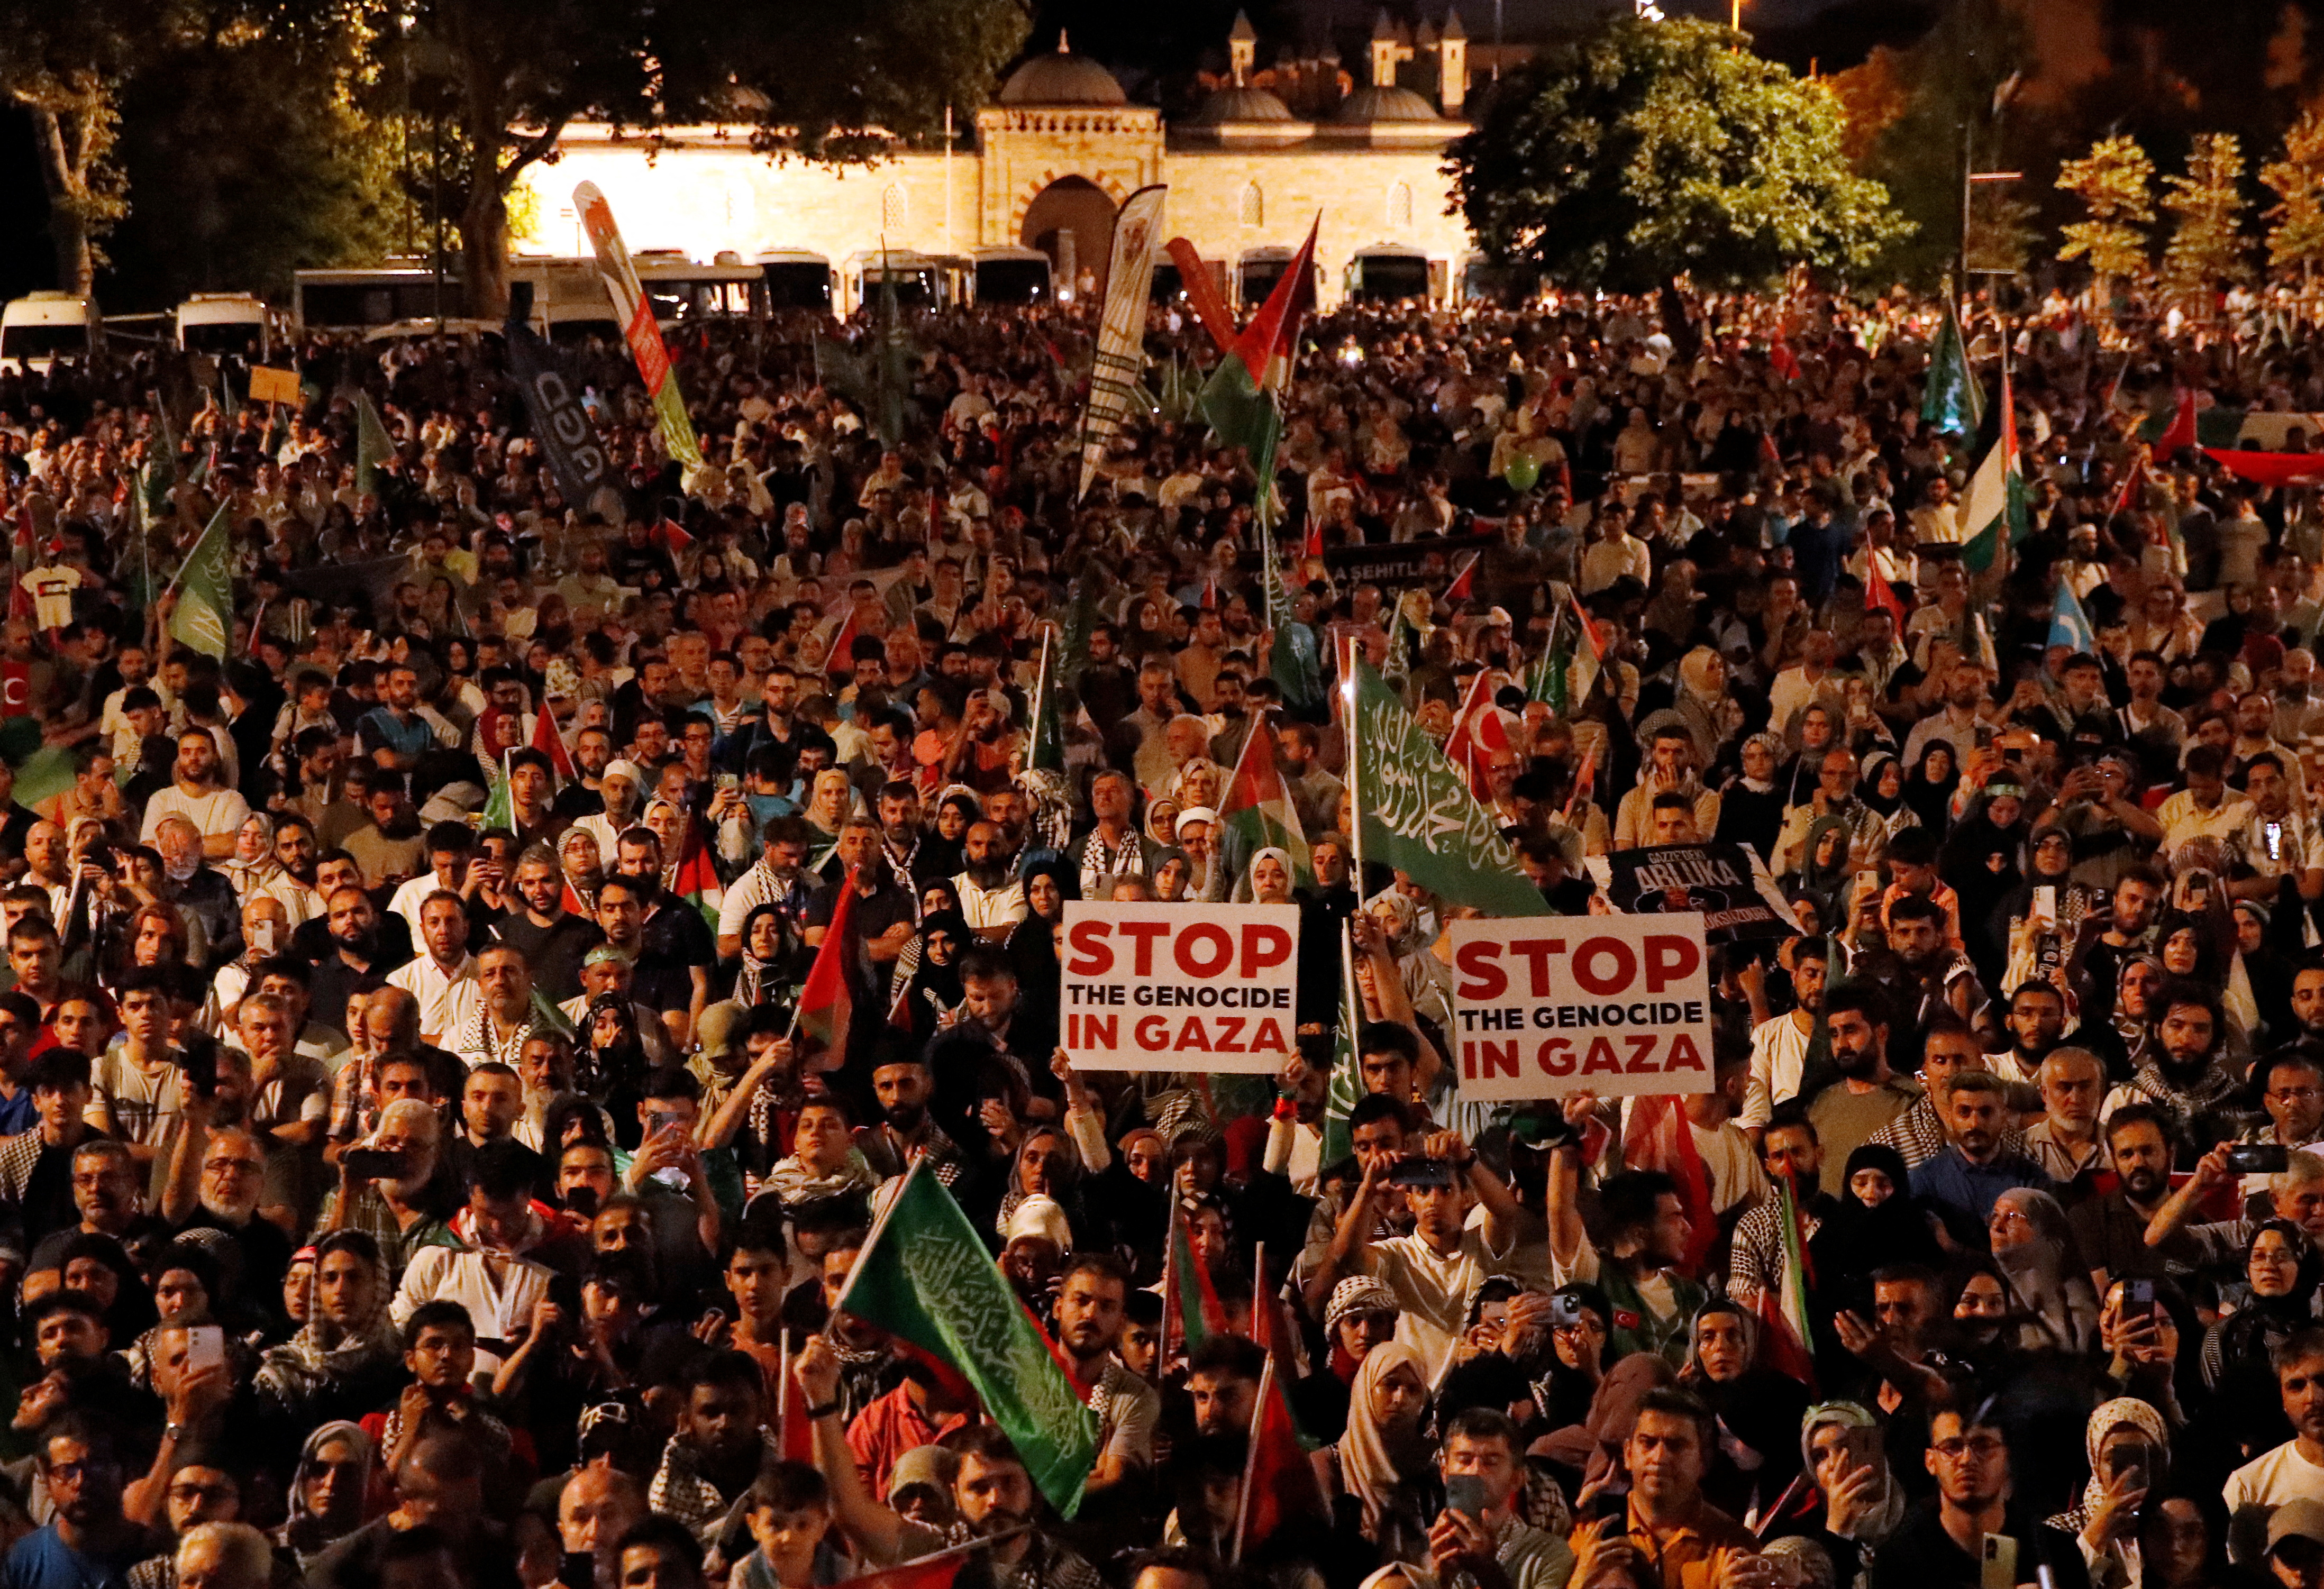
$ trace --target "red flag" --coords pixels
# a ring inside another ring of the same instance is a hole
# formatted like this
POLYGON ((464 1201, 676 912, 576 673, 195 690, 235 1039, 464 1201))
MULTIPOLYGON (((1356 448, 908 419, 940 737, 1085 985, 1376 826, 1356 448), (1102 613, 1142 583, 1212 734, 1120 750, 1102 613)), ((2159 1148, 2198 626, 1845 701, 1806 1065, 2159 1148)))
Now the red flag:
POLYGON ((800 993, 797 1020, 798 1028, 820 1041, 828 1054, 844 1055, 853 1009, 853 995, 847 967, 854 950, 850 942, 853 905, 856 892, 854 873, 850 872, 841 886, 832 918, 800 993))
POLYGON ((1166 1357, 1182 1349, 1189 1351, 1212 1336, 1228 1333, 1226 1313, 1204 1260, 1194 1245, 1183 1203, 1174 1196, 1165 1258, 1163 1350, 1166 1357))
POLYGON ((2324 454, 2304 454, 2204 447, 2199 450, 2235 475, 2272 488, 2293 482, 2324 474, 2324 454))
POLYGON ((1179 271, 1181 285, 1190 307, 1222 354, 1231 352, 1236 338, 1233 317, 1210 270, 1185 237, 1173 237, 1163 248, 1179 271))
POLYGON ((911 982, 907 979, 891 1000, 888 1015, 888 1024, 891 1029, 908 1033, 912 1030, 910 1006, 911 982))
POLYGON ((2107 510, 2107 517, 2108 520, 2133 510, 2137 503, 2139 490, 2144 478, 2145 464, 2143 456, 2134 459, 2131 468, 2126 476, 2121 489, 2107 510))
POLYGON ((1221 605, 1217 583, 1214 571, 1206 569, 1198 604, 1203 611, 1216 611, 1221 605))
POLYGON ((1643 1095, 1633 1098, 1623 1139, 1623 1162, 1631 1168, 1657 1170, 1673 1177, 1691 1226, 1685 1266, 1689 1273, 1698 1272, 1719 1233, 1708 1173, 1698 1151, 1681 1097, 1674 1095, 1643 1095))
POLYGON ((1903 637, 1908 615, 1891 582, 1880 574, 1877 554, 1868 553, 1867 561, 1866 611, 1885 611, 1891 616, 1896 635, 1903 637))
POLYGON ((1287 1524, 1321 1525, 1328 1515, 1271 1355, 1265 1364, 1253 1420, 1238 1513, 1233 1557, 1239 1561, 1246 1552, 1259 1548, 1279 1529, 1287 1524))
POLYGON ((654 527, 650 537, 653 543, 675 554, 682 552, 693 545, 695 538, 677 521, 664 515, 654 527))
POLYGON ((988 1539, 982 1539, 881 1571, 844 1580, 850 1589, 950 1589, 961 1568, 973 1552, 992 1542, 988 1539))
POLYGON ((2194 393, 2182 389, 2172 420, 2153 446, 2153 456, 2158 463, 2166 462, 2181 448, 2195 445, 2197 438, 2194 393))
POLYGON ((548 755, 556 776, 567 781, 576 778, 576 768, 557 727, 553 714, 545 700, 537 716, 530 747, 548 755))
POLYGON ((1492 754, 1510 747, 1507 717, 1494 703, 1486 686, 1493 670, 1481 668, 1474 675, 1444 748, 1445 754, 1461 768, 1473 795, 1481 801, 1488 798, 1486 772, 1492 754))
POLYGON ((1325 555, 1322 523, 1320 519, 1311 517, 1307 532, 1302 549, 1302 556, 1308 559, 1320 559, 1325 555))
POLYGON ((1320 226, 1320 211, 1303 245, 1236 342, 1233 351, 1241 359, 1258 386, 1268 385, 1274 362, 1290 352, 1301 323, 1314 298, 1314 255, 1320 226))
POLYGON ((1475 571, 1481 560, 1481 552, 1472 555, 1470 560, 1446 591, 1445 598, 1448 602, 1456 604, 1475 598, 1474 579, 1475 571))
POLYGON ((787 1328, 781 1332, 779 1353, 780 1361, 777 1415, 778 1436, 785 1460, 813 1464, 815 1447, 813 1420, 806 1414, 809 1401, 792 1367, 794 1358, 789 1349, 790 1331, 787 1328))
POLYGON ((831 629, 825 665, 825 675, 852 679, 853 670, 852 647, 857 632, 854 606, 851 601, 845 611, 835 620, 827 620, 826 623, 831 629))
POLYGON ((1768 356, 1769 366, 1788 382, 1797 377, 1799 364, 1786 339, 1780 336, 1770 346, 1768 356))

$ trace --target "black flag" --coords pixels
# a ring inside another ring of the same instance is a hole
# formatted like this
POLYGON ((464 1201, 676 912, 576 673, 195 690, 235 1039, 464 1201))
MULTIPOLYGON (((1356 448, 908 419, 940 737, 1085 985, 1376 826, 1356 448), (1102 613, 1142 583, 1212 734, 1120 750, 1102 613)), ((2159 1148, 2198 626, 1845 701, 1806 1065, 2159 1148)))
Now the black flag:
POLYGON ((505 325, 510 366, 521 390, 534 431, 563 495, 573 507, 619 516, 620 486, 580 399, 563 356, 517 318, 505 325))

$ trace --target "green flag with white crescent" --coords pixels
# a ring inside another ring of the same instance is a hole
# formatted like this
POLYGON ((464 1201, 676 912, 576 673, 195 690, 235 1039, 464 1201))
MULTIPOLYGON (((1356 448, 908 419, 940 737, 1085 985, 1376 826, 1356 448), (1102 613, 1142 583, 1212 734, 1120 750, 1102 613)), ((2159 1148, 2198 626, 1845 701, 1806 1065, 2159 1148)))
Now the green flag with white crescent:
POLYGON ((232 576, 226 506, 222 503, 188 555, 179 576, 176 602, 168 621, 169 635, 189 648, 223 660, 228 653, 232 619, 232 576))
POLYGON ((1388 864, 1438 896, 1501 916, 1543 915, 1549 912, 1542 894, 1526 879, 1485 805, 1472 795, 1460 771, 1370 666, 1358 658, 1354 666, 1353 721, 1349 734, 1350 782, 1360 823, 1357 848, 1367 862, 1388 864))

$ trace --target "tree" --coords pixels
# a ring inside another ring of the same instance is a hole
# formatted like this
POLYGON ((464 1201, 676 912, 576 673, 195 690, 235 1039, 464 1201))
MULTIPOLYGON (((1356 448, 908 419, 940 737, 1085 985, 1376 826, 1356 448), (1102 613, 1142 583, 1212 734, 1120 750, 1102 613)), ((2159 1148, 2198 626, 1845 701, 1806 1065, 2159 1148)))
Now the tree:
POLYGON ((2189 152, 2186 174, 2166 177, 2163 206, 2178 217, 2163 259, 2160 284, 2167 295, 2194 311, 2208 317, 2218 293, 2245 276, 2247 245, 2239 230, 2245 199, 2239 188, 2243 168, 2238 138, 2233 133, 2213 133, 2198 135, 2189 152))
POLYGON ((558 137, 572 121, 595 118, 644 131, 708 121, 750 124, 754 145, 780 157, 862 161, 887 146, 881 133, 924 137, 941 126, 945 106, 973 107, 1025 36, 1025 14, 1010 0, 863 0, 845 6, 788 0, 738 6, 724 0, 669 0, 647 7, 625 0, 429 0, 416 17, 384 5, 374 25, 390 44, 380 90, 442 103, 459 156, 446 161, 461 190, 443 195, 447 213, 456 216, 472 313, 495 317, 506 308, 509 195, 530 166, 553 157, 558 137))
POLYGON ((2118 134, 2096 142, 2085 157, 2061 165, 2056 186, 2080 199, 2089 218, 2065 225, 2059 257, 2062 262, 2086 256, 2097 279, 2098 298, 2101 303, 2109 299, 2113 282, 2142 276, 2148 267, 2144 227, 2155 218, 2149 188, 2153 172, 2152 161, 2132 138, 2118 134))
POLYGON ((1738 35, 1705 23, 1619 18, 1507 74, 1488 97, 1478 128, 1452 146, 1446 169, 1469 225, 1495 260, 1536 263, 1560 282, 1627 292, 1672 285, 1682 275, 1706 288, 1768 284, 1796 264, 1852 274, 1905 228, 1880 184, 1851 174, 1843 153, 1841 109, 1830 92, 1739 48, 1738 35))
POLYGON ((2262 167, 2259 179, 2277 195, 2280 202, 2264 213, 2274 223, 2268 234, 2269 264, 2279 269, 2297 265, 2304 278, 2311 275, 2318 262, 2324 260, 2324 118, 2312 109, 2305 112, 2285 133, 2282 158, 2262 167))
POLYGON ((37 145, 60 289, 86 295, 93 289, 102 238, 126 212, 125 183, 114 154, 119 120, 118 94, 122 82, 151 39, 166 35, 173 23, 166 5, 138 7, 130 0, 0 0, 0 94, 30 114, 37 145))

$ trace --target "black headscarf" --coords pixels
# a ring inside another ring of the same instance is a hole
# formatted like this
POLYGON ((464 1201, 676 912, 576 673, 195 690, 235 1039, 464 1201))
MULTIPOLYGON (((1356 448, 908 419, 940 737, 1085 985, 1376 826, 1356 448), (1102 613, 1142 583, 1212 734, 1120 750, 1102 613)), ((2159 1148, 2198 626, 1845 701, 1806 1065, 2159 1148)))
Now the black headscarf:
POLYGON ((1950 740, 1932 739, 1924 743, 1917 764, 1907 770, 1903 794, 1904 803, 1915 813, 1923 825, 1941 835, 1950 825, 1950 802, 1960 781, 1959 757, 1950 740), (1950 767, 1945 777, 1932 781, 1925 776, 1930 753, 1941 749, 1948 754, 1950 767))
POLYGON ((1809 1243, 1809 1258, 1816 1279, 1820 1314, 1848 1308, 1868 1318, 1872 1300, 1871 1273, 1879 1267, 1906 1263, 1940 1263, 1942 1256, 1922 1208, 1910 1191, 1909 1172, 1898 1150, 1883 1144, 1864 1144, 1850 1154, 1842 1175, 1829 1188, 1834 1202, 1809 1243), (1868 1169, 1884 1172, 1894 1189, 1886 1200, 1868 1206, 1851 1189, 1855 1174, 1868 1169))

